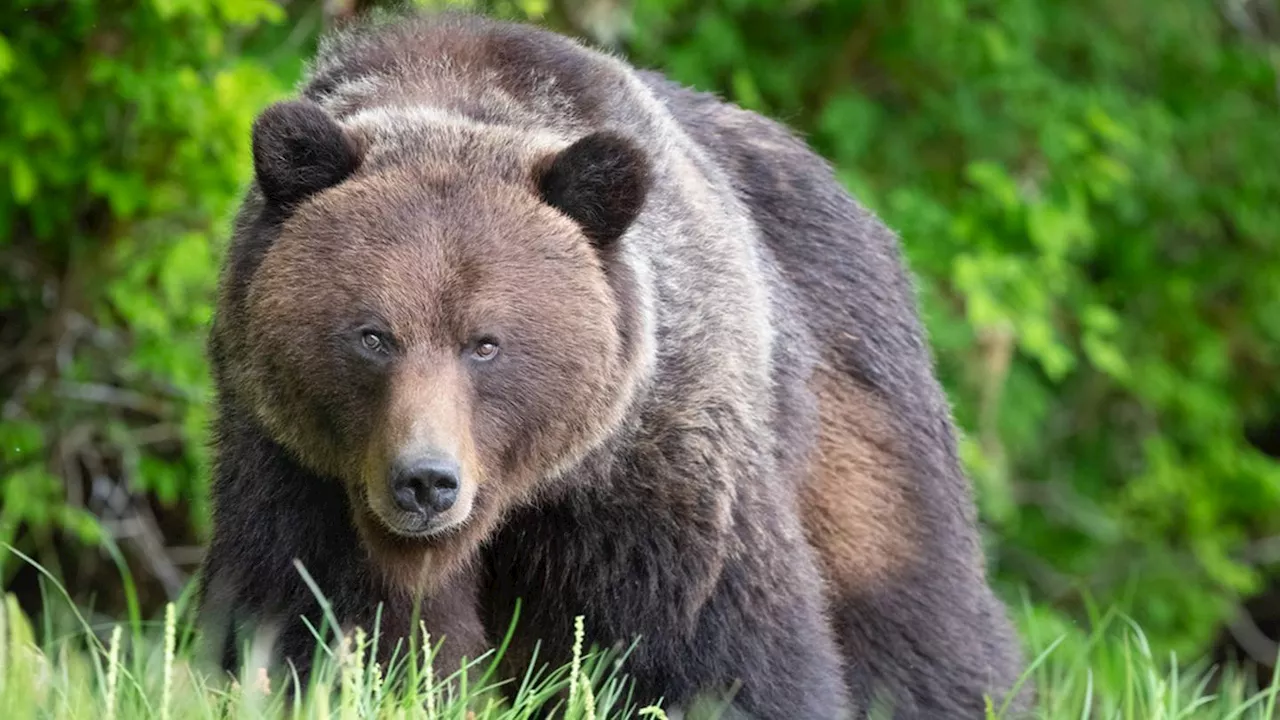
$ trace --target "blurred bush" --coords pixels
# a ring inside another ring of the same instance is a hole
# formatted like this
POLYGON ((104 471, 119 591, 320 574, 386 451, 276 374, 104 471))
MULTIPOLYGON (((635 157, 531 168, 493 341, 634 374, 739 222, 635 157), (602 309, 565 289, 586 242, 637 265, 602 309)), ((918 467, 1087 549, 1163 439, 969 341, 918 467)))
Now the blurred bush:
MULTIPOLYGON (((1251 443, 1246 431, 1280 422, 1280 7, 1272 0, 1172 3, 1161 0, 883 0, 875 1, 519 0, 464 5, 545 23, 616 47, 634 60, 792 125, 835 164, 844 183, 902 233, 947 387, 966 435, 963 446, 991 539, 992 569, 1014 600, 1020 587, 1047 611, 1079 616, 1091 600, 1132 611, 1160 651, 1195 652, 1270 576, 1280 553, 1280 464, 1251 443)), ((289 87, 327 8, 253 0, 154 0, 137 6, 100 0, 37 4, 19 0, 0 15, 0 251, 1 535, 103 585, 88 552, 102 528, 126 543, 132 569, 171 592, 197 555, 180 550, 204 537, 206 379, 201 346, 225 222, 249 170, 247 129, 256 110, 289 87)), ((8 561, 6 583, 20 570, 8 561)))
MULTIPOLYGON (((0 541, 14 542, 66 576, 72 587, 111 596, 120 579, 104 582, 97 553, 80 553, 105 535, 121 543, 140 577, 158 582, 167 594, 177 593, 199 553, 181 549, 196 544, 205 522, 207 381, 203 334, 211 314, 218 252, 235 202, 250 170, 248 128, 261 106, 288 88, 284 79, 301 59, 300 36, 310 42, 305 16, 289 28, 283 8, 267 0, 43 1, 17 0, 0 6, 0 324, 0 541)), ((7 553, 0 553, 0 569, 8 586, 24 569, 7 553)))

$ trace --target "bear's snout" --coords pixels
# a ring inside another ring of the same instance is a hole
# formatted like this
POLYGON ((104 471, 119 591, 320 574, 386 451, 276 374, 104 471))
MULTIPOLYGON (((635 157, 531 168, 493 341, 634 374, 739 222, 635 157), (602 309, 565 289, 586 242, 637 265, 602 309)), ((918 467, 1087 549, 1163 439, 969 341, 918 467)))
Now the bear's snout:
POLYGON ((449 510, 456 502, 461 483, 459 463, 451 459, 436 457, 424 457, 400 464, 392 471, 391 490, 395 504, 403 511, 429 519, 436 514, 449 510))

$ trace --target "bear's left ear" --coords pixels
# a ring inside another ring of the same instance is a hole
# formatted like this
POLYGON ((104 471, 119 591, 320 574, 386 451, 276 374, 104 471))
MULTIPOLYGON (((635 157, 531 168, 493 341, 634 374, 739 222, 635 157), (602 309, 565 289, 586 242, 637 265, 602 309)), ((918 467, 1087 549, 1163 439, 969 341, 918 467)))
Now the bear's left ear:
POLYGON ((641 211, 650 186, 649 162, 643 151, 627 138, 611 132, 601 131, 580 139, 541 165, 537 181, 538 189, 543 200, 578 223, 589 239, 600 249, 609 246, 625 232, 641 211))

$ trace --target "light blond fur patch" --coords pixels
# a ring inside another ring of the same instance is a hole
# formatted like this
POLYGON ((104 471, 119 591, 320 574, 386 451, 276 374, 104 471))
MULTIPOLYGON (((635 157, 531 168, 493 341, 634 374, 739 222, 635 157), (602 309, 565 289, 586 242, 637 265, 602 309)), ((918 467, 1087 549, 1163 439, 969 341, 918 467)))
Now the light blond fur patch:
POLYGON ((831 586, 843 588, 870 586, 883 582, 912 561, 916 551, 912 514, 904 484, 909 476, 902 453, 903 448, 891 424, 883 403, 848 377, 828 367, 818 367, 810 384, 818 399, 821 426, 810 474, 800 496, 808 538, 817 550, 831 586))

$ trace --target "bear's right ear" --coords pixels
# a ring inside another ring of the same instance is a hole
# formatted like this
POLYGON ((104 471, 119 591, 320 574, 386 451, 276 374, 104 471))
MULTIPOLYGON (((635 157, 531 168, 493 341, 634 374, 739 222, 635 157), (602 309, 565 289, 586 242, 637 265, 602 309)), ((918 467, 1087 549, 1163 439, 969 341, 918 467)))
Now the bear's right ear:
POLYGON ((256 180, 268 201, 279 206, 287 207, 315 193, 338 184, 355 171, 360 161, 357 145, 320 106, 309 100, 292 100, 277 103, 267 108, 253 124, 252 147, 256 180))

